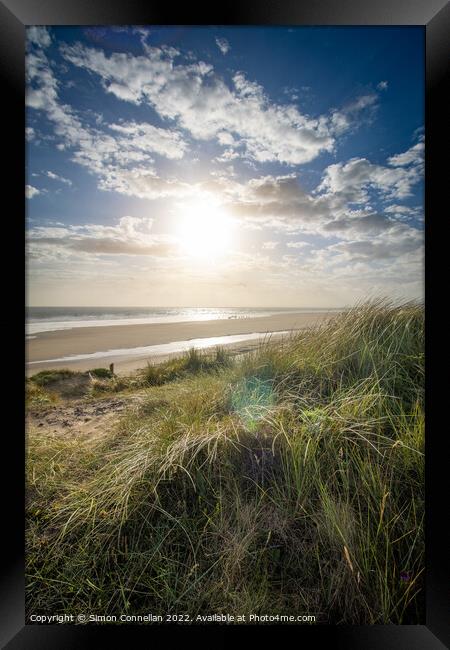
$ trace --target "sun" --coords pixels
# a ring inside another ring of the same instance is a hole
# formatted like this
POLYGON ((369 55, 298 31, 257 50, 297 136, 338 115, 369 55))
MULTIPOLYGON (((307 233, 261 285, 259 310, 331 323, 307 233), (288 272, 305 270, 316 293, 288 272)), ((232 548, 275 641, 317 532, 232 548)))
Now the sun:
POLYGON ((222 207, 214 203, 205 200, 189 204, 181 210, 177 231, 183 251, 194 258, 205 260, 215 260, 225 254, 229 248, 232 238, 232 221, 222 207))

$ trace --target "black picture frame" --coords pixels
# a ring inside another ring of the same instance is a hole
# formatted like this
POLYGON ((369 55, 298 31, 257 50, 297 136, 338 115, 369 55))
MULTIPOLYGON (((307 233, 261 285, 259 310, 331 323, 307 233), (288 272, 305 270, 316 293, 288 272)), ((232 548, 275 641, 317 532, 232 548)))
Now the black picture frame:
MULTIPOLYGON (((3 209, 3 299, 7 316, 1 320, 7 356, 4 413, 13 413, 11 424, 3 426, 3 465, 10 470, 3 493, 3 515, 0 638, 1 646, 13 650, 22 648, 65 649, 107 646, 105 636, 134 648, 146 641, 149 645, 171 647, 168 627, 25 625, 24 552, 24 409, 23 398, 24 334, 24 194, 25 176, 24 153, 24 73, 25 27, 29 25, 100 25, 113 24, 244 25, 248 24, 309 25, 419 25, 424 27, 426 36, 426 264, 425 280, 426 300, 427 417, 426 456, 426 625, 341 627, 304 625, 288 629, 305 648, 320 642, 339 648, 432 650, 450 646, 449 605, 449 543, 445 501, 448 470, 444 448, 447 431, 439 426, 439 408, 446 405, 446 381, 432 371, 432 359, 443 355, 445 316, 432 314, 432 294, 437 295, 436 281, 443 273, 444 253, 438 254, 438 244, 447 241, 440 233, 441 220, 445 219, 447 177, 448 105, 444 100, 450 60, 450 5, 444 0, 313 0, 306 2, 291 0, 248 0, 203 8, 187 3, 175 9, 162 2, 145 3, 138 0, 76 0, 3 0, 0 4, 0 61, 3 114, 4 157, 7 161, 4 184, 3 209)), ((232 641, 237 634, 255 634, 255 628, 226 626, 204 627, 186 626, 175 629, 183 643, 201 643, 206 633, 214 632, 217 646, 232 641)), ((286 627, 259 626, 257 632, 276 640, 286 631, 286 627)))

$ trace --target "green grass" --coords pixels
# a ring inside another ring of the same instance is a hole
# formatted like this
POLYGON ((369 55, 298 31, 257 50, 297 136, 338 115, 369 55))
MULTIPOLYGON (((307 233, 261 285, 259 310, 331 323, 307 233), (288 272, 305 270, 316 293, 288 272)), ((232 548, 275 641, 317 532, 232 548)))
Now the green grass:
POLYGON ((268 344, 232 363, 219 353, 212 357, 193 352, 179 360, 147 368, 140 383, 141 401, 120 418, 115 428, 106 435, 74 440, 31 431, 28 438, 27 613, 121 613, 258 614, 314 614, 317 622, 340 624, 423 623, 424 517, 424 373, 423 308, 413 303, 398 305, 378 301, 360 305, 318 327, 276 344, 268 344))
POLYGON ((29 409, 43 409, 56 403, 58 399, 54 392, 50 392, 38 384, 28 379, 26 381, 26 407, 29 409))
POLYGON ((109 369, 105 368, 97 368, 89 370, 91 371, 88 372, 95 377, 100 378, 105 378, 110 379, 114 376, 113 372, 109 369))
POLYGON ((37 373, 30 378, 30 381, 39 386, 43 387, 48 386, 65 379, 76 376, 78 373, 75 372, 68 369, 55 370, 49 369, 51 370, 45 370, 37 373))
POLYGON ((211 372, 220 370, 231 365, 231 359, 224 348, 217 347, 212 355, 208 351, 204 352, 192 348, 186 353, 180 357, 172 359, 160 364, 148 364, 142 376, 143 383, 153 386, 157 386, 200 372, 211 372))
POLYGON ((143 377, 122 377, 116 375, 106 368, 95 368, 84 372, 73 371, 66 369, 51 369, 40 372, 26 379, 26 389, 27 407, 34 410, 39 409, 59 402, 64 399, 94 398, 136 388, 146 383, 143 377))

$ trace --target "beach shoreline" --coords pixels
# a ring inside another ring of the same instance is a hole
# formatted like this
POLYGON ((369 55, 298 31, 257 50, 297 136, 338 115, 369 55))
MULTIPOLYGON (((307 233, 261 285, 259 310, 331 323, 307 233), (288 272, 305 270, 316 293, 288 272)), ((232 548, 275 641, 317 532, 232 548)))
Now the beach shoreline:
POLYGON ((196 339, 203 339, 260 333, 259 339, 229 343, 224 342, 224 346, 235 354, 243 353, 255 348, 261 340, 269 335, 279 337, 281 332, 293 332, 307 328, 336 315, 329 312, 309 312, 284 314, 241 319, 225 319, 205 321, 197 321, 108 326, 102 327, 90 327, 43 332, 26 341, 26 374, 30 376, 42 370, 53 368, 68 368, 81 371, 114 363, 116 373, 126 373, 146 366, 148 362, 162 361, 181 353, 139 355, 133 354, 133 349, 148 346, 155 346, 196 339), (94 354, 105 352, 103 357, 70 360, 65 357, 94 354), (116 356, 106 353, 120 349, 125 353, 116 356), (65 361, 52 361, 64 357, 65 361), (124 352, 129 349, 130 354, 124 352))

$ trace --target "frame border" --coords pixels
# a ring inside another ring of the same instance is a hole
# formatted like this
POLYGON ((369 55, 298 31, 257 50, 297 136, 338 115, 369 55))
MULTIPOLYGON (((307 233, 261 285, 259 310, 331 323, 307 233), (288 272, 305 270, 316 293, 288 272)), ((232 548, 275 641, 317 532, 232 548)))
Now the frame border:
MULTIPOLYGON (((426 211, 425 242, 427 265, 425 276, 426 312, 426 354, 427 364, 426 387, 427 427, 426 460, 426 625, 340 627, 336 626, 296 626, 289 631, 296 633, 301 630, 299 640, 314 643, 332 638, 335 647, 347 650, 352 648, 410 650, 438 650, 450 646, 449 603, 449 538, 444 532, 442 511, 448 470, 442 437, 439 430, 436 404, 446 404, 443 382, 430 373, 432 354, 444 340, 445 315, 435 316, 431 311, 431 297, 435 288, 433 278, 443 277, 443 268, 438 268, 445 255, 431 254, 431 246, 446 241, 431 230, 432 213, 436 213, 433 231, 438 227, 440 213, 448 197, 444 195, 448 176, 445 164, 448 154, 445 135, 448 131, 448 118, 444 94, 450 66, 450 4, 444 0, 382 0, 374 3, 351 0, 311 0, 307 5, 293 0, 277 0, 276 4, 261 0, 247 0, 202 11, 199 6, 175 9, 153 2, 150 7, 140 0, 95 0, 78 0, 71 3, 67 0, 1 0, 0 5, 0 68, 4 101, 7 146, 3 150, 15 160, 7 166, 5 187, 11 206, 25 206, 24 195, 25 174, 24 153, 17 145, 24 140, 24 120, 25 26, 36 24, 63 25, 149 24, 218 25, 417 25, 425 27, 426 45, 426 179, 425 206, 426 211)), ((200 641, 206 626, 169 628, 164 626, 93 626, 25 625, 24 530, 23 504, 25 496, 24 479, 25 441, 22 434, 25 417, 21 396, 15 412, 16 426, 3 430, 8 447, 4 455, 11 470, 3 505, 8 532, 2 536, 6 547, 2 557, 0 632, 1 646, 13 650, 24 648, 68 650, 102 645, 106 635, 118 642, 128 642, 132 634, 167 646, 169 632, 175 631, 192 643, 200 641)), ((3 324, 11 359, 5 364, 8 392, 13 402, 23 394, 23 381, 25 302, 13 282, 11 264, 4 258, 4 301, 9 313, 11 304, 19 303, 12 322, 9 317, 3 324)), ((25 279, 24 241, 25 237, 24 219, 17 227, 17 219, 6 212, 4 242, 23 263, 14 267, 15 280, 25 279)), ((261 627, 273 638, 278 638, 283 626, 209 626, 208 632, 217 632, 215 642, 222 646, 238 633, 252 634, 261 627)))

